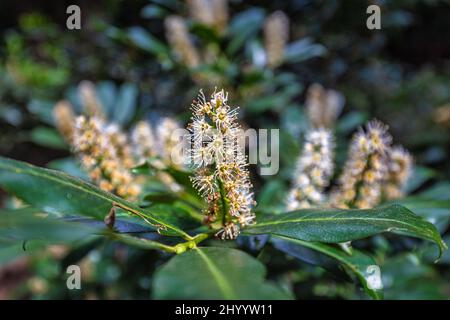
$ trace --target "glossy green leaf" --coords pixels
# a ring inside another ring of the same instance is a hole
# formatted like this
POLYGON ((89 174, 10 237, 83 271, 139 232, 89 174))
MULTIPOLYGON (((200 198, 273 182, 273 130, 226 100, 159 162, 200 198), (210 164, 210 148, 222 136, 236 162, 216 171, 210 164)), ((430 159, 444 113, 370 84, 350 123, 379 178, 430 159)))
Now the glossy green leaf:
POLYGON ((434 225, 402 206, 394 204, 392 205, 379 207, 371 209, 359 210, 321 209, 306 209, 275 215, 258 217, 258 223, 245 229, 245 234, 270 234, 308 241, 331 243, 340 243, 365 238, 384 232, 391 232, 420 238, 435 242, 439 246, 441 255, 446 246, 434 225))
POLYGON ((129 212, 144 218, 152 225, 162 226, 170 233, 176 235, 187 236, 182 230, 134 204, 102 190, 91 184, 84 181, 61 172, 38 167, 22 162, 6 158, 0 157, 0 186, 22 199, 33 206, 40 208, 46 212, 59 214, 72 215, 82 215, 102 220, 109 212, 113 205, 118 205, 129 212))
POLYGON ((369 281, 373 277, 372 266, 377 266, 377 264, 373 258, 357 250, 353 249, 351 255, 336 247, 329 244, 314 242, 310 242, 284 237, 276 237, 289 245, 285 246, 276 245, 277 248, 287 253, 296 257, 296 250, 295 246, 302 246, 314 250, 334 259, 342 265, 347 270, 356 276, 362 285, 366 293, 371 297, 375 299, 382 299, 383 295, 381 287, 379 289, 373 288, 373 284, 369 281))
POLYGON ((265 266, 257 260, 245 253, 236 249, 215 247, 203 247, 194 249, 174 257, 162 267, 155 275, 153 286, 153 296, 157 299, 286 299, 290 296, 263 279, 266 273, 265 266))
POLYGON ((444 200, 436 199, 424 198, 420 196, 412 196, 403 199, 395 200, 395 203, 401 204, 427 220, 435 225, 437 229, 444 233, 447 228, 450 220, 450 200, 444 200))
POLYGON ((33 240, 41 240, 50 243, 67 243, 78 240, 83 239, 88 236, 92 235, 99 229, 94 227, 76 223, 71 223, 61 220, 42 216, 42 211, 34 208, 23 208, 19 209, 6 209, 0 211, 0 239, 4 242, 15 243, 33 240))

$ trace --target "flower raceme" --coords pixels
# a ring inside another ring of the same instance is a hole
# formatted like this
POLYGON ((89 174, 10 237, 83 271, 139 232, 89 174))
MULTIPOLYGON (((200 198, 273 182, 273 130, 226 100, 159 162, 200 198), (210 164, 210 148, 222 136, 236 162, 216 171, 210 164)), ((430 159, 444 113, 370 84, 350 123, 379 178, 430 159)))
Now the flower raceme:
POLYGON ((328 186, 330 179, 333 173, 334 165, 333 161, 334 145, 333 137, 330 130, 323 128, 310 130, 306 135, 302 153, 297 162, 297 166, 294 175, 293 187, 289 193, 287 199, 287 208, 290 210, 302 209, 317 206, 325 201, 324 189, 328 186))
POLYGON ((326 90, 319 84, 312 84, 308 90, 306 103, 306 109, 310 125, 310 129, 306 133, 302 152, 297 161, 296 168, 292 184, 292 188, 288 194, 287 199, 287 210, 294 210, 322 206, 328 200, 324 190, 329 186, 334 169, 334 154, 335 144, 333 136, 332 128, 343 107, 344 101, 343 95, 337 91, 333 90, 326 90))
POLYGON ((183 156, 182 152, 174 152, 179 146, 180 141, 179 140, 178 130, 184 130, 174 119, 167 117, 158 120, 158 125, 154 128, 148 121, 139 121, 131 131, 131 140, 134 152, 138 162, 143 162, 151 158, 158 157, 162 163, 156 165, 159 169, 169 166, 179 169, 182 169, 186 162, 183 156))
POLYGON ((286 45, 289 39, 289 20, 287 16, 281 11, 276 11, 269 16, 266 20, 264 24, 264 40, 266 55, 267 65, 272 68, 279 66, 282 62, 284 57, 284 53, 286 45))
POLYGON ((117 124, 107 121, 103 106, 97 98, 94 84, 88 81, 82 81, 77 88, 84 116, 77 117, 71 104, 67 101, 61 101, 56 104, 53 110, 53 116, 58 130, 79 158, 82 165, 89 174, 92 181, 104 190, 132 200, 135 199, 141 188, 142 179, 134 179, 130 170, 137 164, 152 159, 151 164, 159 169, 155 177, 172 191, 177 192, 182 189, 169 174, 162 170, 168 167, 183 169, 185 162, 180 152, 173 152, 177 147, 178 140, 172 133, 181 128, 175 120, 168 117, 162 118, 154 130, 148 121, 139 121, 129 134, 123 131, 117 124))
POLYGON ((190 68, 196 68, 200 63, 200 55, 195 46, 187 29, 186 22, 182 17, 176 16, 170 16, 165 19, 166 36, 169 42, 175 53, 178 57, 184 64, 190 68))
POLYGON ((173 133, 181 128, 177 122, 170 118, 166 117, 160 121, 154 130, 149 122, 144 121, 140 121, 136 124, 131 133, 131 139, 134 152, 138 163, 151 160, 152 166, 159 170, 156 173, 156 178, 172 191, 177 192, 182 190, 182 187, 175 181, 173 177, 163 170, 169 167, 180 169, 184 168, 185 160, 180 152, 173 152, 177 146, 178 142, 173 133))
POLYGON ((222 239, 234 239, 238 236, 240 228, 255 222, 255 217, 251 210, 255 203, 253 199, 252 186, 247 168, 247 160, 242 150, 240 142, 240 127, 237 122, 237 109, 231 108, 227 103, 228 95, 222 90, 213 93, 208 102, 201 90, 197 99, 192 105, 193 116, 188 128, 190 132, 193 146, 191 152, 191 162, 195 169, 195 174, 191 179, 195 187, 209 205, 205 212, 205 222, 209 224, 219 221, 222 229, 215 235, 222 239))
POLYGON ((354 207, 359 208, 370 208, 375 206, 380 202, 382 194, 382 189, 388 176, 389 155, 391 146, 392 138, 387 130, 387 126, 376 120, 367 123, 366 131, 361 130, 354 136, 350 147, 348 160, 339 179, 339 187, 332 193, 331 204, 334 206, 344 208, 354 207))
POLYGON ((86 168, 92 181, 97 184, 100 188, 106 191, 112 192, 122 197, 130 199, 135 199, 138 195, 140 191, 140 186, 134 182, 133 176, 131 175, 130 170, 134 165, 130 149, 128 145, 126 135, 124 135, 116 125, 106 125, 104 121, 95 117, 86 118, 85 116, 80 116, 76 119, 73 137, 73 147, 74 151, 79 157, 84 168, 86 168))
POLYGON ((345 100, 344 96, 339 92, 335 90, 323 88, 320 84, 315 83, 308 88, 306 102, 305 100, 306 109, 310 125, 314 128, 331 128, 335 123, 344 106, 345 100))
POLYGON ((406 184, 412 173, 413 159, 409 152, 400 146, 395 146, 390 150, 389 155, 390 159, 388 167, 388 175, 386 184, 383 185, 383 196, 387 199, 395 199, 400 198, 404 196, 404 191, 406 184))
POLYGON ((57 103, 53 110, 53 116, 55 120, 56 127, 66 142, 71 143, 73 135, 75 120, 75 115, 73 111, 72 107, 69 102, 64 100, 57 103))
POLYGON ((228 0, 188 0, 187 2, 189 14, 191 18, 195 21, 213 28, 219 33, 223 33, 227 26, 229 18, 228 13, 228 0))
POLYGON ((362 209, 374 207, 384 200, 396 199, 403 196, 406 183, 412 172, 412 157, 406 150, 399 146, 391 147, 392 138, 388 131, 388 127, 376 119, 367 124, 365 130, 361 129, 354 136, 350 145, 347 161, 335 187, 331 188, 331 192, 328 196, 326 190, 331 183, 334 166, 334 141, 332 131, 332 127, 343 106, 344 98, 338 91, 326 90, 321 86, 316 84, 310 87, 306 104, 307 112, 311 127, 306 133, 304 146, 298 159, 293 181, 293 186, 287 197, 287 209, 294 210, 315 207, 358 208, 362 209))

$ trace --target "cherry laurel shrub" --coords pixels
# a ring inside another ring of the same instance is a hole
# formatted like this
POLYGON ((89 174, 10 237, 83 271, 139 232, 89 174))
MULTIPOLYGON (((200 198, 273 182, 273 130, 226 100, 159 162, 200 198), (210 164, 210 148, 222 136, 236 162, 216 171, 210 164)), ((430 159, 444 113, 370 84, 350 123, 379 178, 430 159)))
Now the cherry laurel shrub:
MULTIPOLYGON (((2 235, 10 241, 29 241, 41 238, 50 243, 72 243, 91 237, 103 237, 132 246, 165 252, 171 256, 156 272, 153 279, 153 297, 161 298, 289 299, 293 297, 292 292, 275 281, 266 279, 266 269, 262 262, 251 255, 266 246, 272 246, 298 258, 298 248, 305 248, 335 260, 373 299, 382 298, 382 286, 374 286, 370 279, 372 268, 378 264, 370 255, 351 246, 351 242, 387 232, 410 236, 434 242, 441 253, 446 247, 435 226, 397 202, 405 195, 405 187, 412 169, 412 156, 400 146, 394 146, 386 125, 376 120, 371 121, 352 138, 346 162, 336 180, 332 182, 336 169, 334 155, 336 144, 332 128, 340 110, 339 94, 314 85, 309 92, 307 104, 310 127, 305 135, 304 144, 293 176, 292 187, 285 198, 285 213, 270 213, 259 211, 256 202, 247 158, 238 145, 240 129, 238 109, 230 106, 228 94, 223 90, 217 90, 207 97, 201 92, 191 106, 192 117, 188 126, 191 149, 187 159, 177 159, 174 150, 179 142, 171 134, 182 126, 172 118, 161 119, 156 124, 140 121, 128 132, 109 120, 88 82, 79 86, 85 113, 78 116, 70 104, 64 100, 55 105, 54 112, 56 126, 78 160, 84 175, 81 179, 60 171, 50 170, 7 158, 0 157, 0 186, 21 200, 21 204, 5 209, 0 216, 2 235), (241 239, 263 239, 259 246, 250 250, 241 239)), ((167 20, 168 27, 183 32, 177 20, 167 20)), ((196 61, 186 45, 185 61, 196 61)), ((283 26, 283 17, 274 17, 271 24, 283 26)), ((178 41, 174 32, 172 42, 178 41)))

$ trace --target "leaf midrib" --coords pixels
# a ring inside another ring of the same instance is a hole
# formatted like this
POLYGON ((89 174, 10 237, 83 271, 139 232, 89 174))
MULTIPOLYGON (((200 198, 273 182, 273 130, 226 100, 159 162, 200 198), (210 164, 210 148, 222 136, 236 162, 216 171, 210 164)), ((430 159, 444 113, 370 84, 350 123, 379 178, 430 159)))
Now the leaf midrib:
POLYGON ((197 252, 204 261, 207 267, 215 279, 220 291, 222 292, 225 298, 229 300, 233 299, 237 299, 237 297, 235 293, 231 287, 226 280, 226 278, 217 267, 207 256, 201 249, 202 248, 194 248, 195 252, 197 252))
MULTIPOLYGON (((331 217, 329 218, 301 218, 297 219, 285 220, 273 221, 265 223, 257 223, 253 228, 249 228, 249 230, 253 229, 257 229, 259 227, 269 226, 282 224, 289 223, 309 222, 322 221, 333 221, 356 220, 360 220, 369 221, 367 220, 378 221, 393 222, 405 225, 410 227, 415 230, 422 230, 413 225, 400 220, 385 218, 361 217, 341 218, 331 217)), ((432 235, 432 233, 428 233, 428 230, 426 230, 426 234, 432 235)), ((388 230, 390 229, 392 228, 388 228, 388 230)))
MULTIPOLYGON (((74 184, 67 180, 58 179, 58 178, 50 174, 47 174, 42 172, 38 172, 32 169, 18 168, 14 166, 9 165, 0 163, 0 168, 2 168, 13 172, 17 174, 25 174, 35 176, 54 181, 60 184, 62 184, 98 197, 111 203, 116 202, 126 203, 124 205, 135 211, 142 212, 132 205, 131 206, 125 201, 117 197, 117 200, 112 197, 108 197, 100 193, 80 185, 74 184)), ((149 216, 149 218, 158 224, 163 225, 176 232, 180 234, 184 234, 184 232, 175 227, 163 222, 152 216, 149 216)), ((43 171, 49 170, 49 169, 37 167, 39 169, 43 171)), ((147 217, 148 214, 144 212, 141 213, 147 217)), ((81 180, 80 180, 81 183, 87 183, 81 180)), ((67 176, 73 179, 75 177, 67 176)))

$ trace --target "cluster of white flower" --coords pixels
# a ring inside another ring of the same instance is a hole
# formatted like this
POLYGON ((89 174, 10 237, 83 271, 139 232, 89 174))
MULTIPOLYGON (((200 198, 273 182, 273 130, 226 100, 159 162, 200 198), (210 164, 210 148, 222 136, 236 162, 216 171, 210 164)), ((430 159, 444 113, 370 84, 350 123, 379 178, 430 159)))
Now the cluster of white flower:
POLYGON ((394 146, 389 153, 389 161, 387 182, 383 185, 383 196, 387 199, 394 199, 401 198, 404 194, 404 189, 408 180, 411 176, 413 164, 413 159, 409 152, 400 146, 394 146))
POLYGON ((152 128, 149 122, 145 121, 139 121, 134 127, 131 133, 131 140, 134 152, 138 163, 144 162, 145 160, 156 156, 156 151, 155 140, 152 128))
POLYGON ((377 120, 368 123, 365 131, 361 129, 354 136, 350 145, 348 159, 338 180, 338 184, 331 191, 329 197, 326 192, 333 174, 334 164, 334 146, 332 127, 343 107, 344 99, 339 92, 332 90, 326 90, 318 84, 313 84, 308 91, 306 106, 311 128, 306 134, 305 141, 302 152, 298 160, 292 188, 287 197, 287 209, 292 210, 314 207, 363 208, 370 208, 376 206, 384 199, 394 199, 403 196, 403 190, 412 170, 412 158, 408 152, 400 147, 391 147, 392 138, 388 132, 388 127, 377 120))
POLYGON ((138 122, 131 132, 131 139, 133 148, 137 161, 141 163, 152 158, 151 164, 158 170, 156 174, 157 179, 174 192, 180 191, 183 188, 175 181, 173 177, 166 172, 162 171, 168 167, 180 169, 184 169, 186 163, 182 150, 175 150, 179 143, 178 136, 175 131, 181 128, 178 123, 172 119, 167 117, 160 120, 155 131, 152 127, 149 122, 145 121, 138 122))
POLYGON ((175 152, 180 143, 180 136, 177 131, 182 129, 178 122, 168 117, 164 117, 158 121, 156 128, 154 130, 150 123, 146 121, 139 121, 131 131, 131 140, 134 152, 139 163, 153 157, 159 157, 162 162, 159 166, 161 168, 168 166, 174 167, 180 169, 184 168, 185 162, 182 152, 175 152))
POLYGON ((168 167, 184 169, 185 161, 182 152, 173 152, 179 141, 178 129, 182 129, 176 121, 168 117, 160 119, 155 131, 149 123, 144 121, 138 122, 130 134, 124 132, 117 124, 107 122, 103 107, 97 97, 94 84, 88 81, 82 81, 78 87, 79 96, 85 115, 77 117, 71 104, 67 101, 61 101, 56 104, 53 110, 53 115, 57 129, 79 157, 82 165, 87 170, 92 181, 105 191, 109 191, 130 199, 135 199, 140 190, 141 180, 133 178, 130 171, 136 164, 152 158, 152 163, 158 170, 156 177, 172 191, 177 192, 181 190, 181 186, 177 184, 173 177, 162 170, 168 167))
POLYGON ((287 205, 289 210, 293 210, 313 207, 319 205, 324 202, 325 198, 324 190, 328 185, 333 172, 334 166, 333 156, 334 150, 334 143, 332 134, 329 129, 320 128, 311 130, 307 133, 301 155, 297 161, 297 165, 293 181, 293 187, 289 193, 287 199, 288 203, 287 205))
POLYGON ((392 139, 387 130, 387 126, 376 120, 367 123, 366 131, 362 130, 355 134, 350 147, 349 157, 339 180, 339 187, 332 193, 331 204, 334 206, 344 208, 370 208, 375 206, 381 201, 382 188, 387 178, 389 160, 388 156, 392 139))
POLYGON ((126 137, 117 127, 105 124, 104 120, 94 117, 87 118, 84 116, 80 116, 76 118, 72 141, 74 151, 79 157, 84 168, 86 168, 92 181, 98 185, 103 190, 115 193, 123 198, 134 199, 138 196, 141 187, 135 183, 130 171, 131 168, 134 164, 130 151, 127 145, 126 137))
POLYGON ((222 90, 212 94, 211 99, 207 101, 201 90, 197 100, 192 105, 193 116, 189 128, 192 134, 193 145, 191 158, 193 165, 196 169, 195 174, 192 180, 194 186, 205 199, 210 206, 205 211, 206 216, 205 221, 212 223, 217 220, 221 220, 222 228, 216 235, 222 239, 235 239, 239 233, 239 228, 254 223, 255 217, 251 210, 255 203, 253 199, 252 186, 247 168, 247 160, 240 147, 240 128, 237 122, 237 111, 227 104, 228 95, 222 90))

